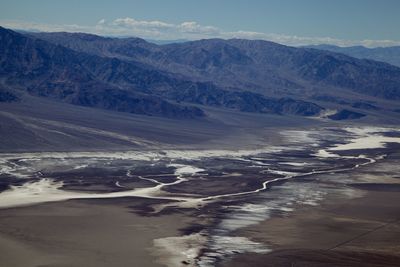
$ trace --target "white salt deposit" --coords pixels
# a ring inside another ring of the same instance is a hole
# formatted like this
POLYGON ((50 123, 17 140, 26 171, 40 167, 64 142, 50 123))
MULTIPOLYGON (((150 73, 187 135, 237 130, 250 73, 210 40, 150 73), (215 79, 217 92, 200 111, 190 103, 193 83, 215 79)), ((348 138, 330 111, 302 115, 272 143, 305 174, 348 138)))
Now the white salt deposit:
POLYGON ((332 152, 333 151, 341 151, 361 149, 369 149, 384 148, 387 143, 400 143, 400 137, 392 137, 384 136, 385 132, 393 131, 399 133, 400 129, 390 128, 366 127, 347 127, 349 128, 344 128, 351 136, 347 143, 343 144, 337 144, 327 149, 321 149, 316 152, 314 156, 322 158, 327 158, 340 157, 339 155, 332 152))
POLYGON ((309 164, 305 162, 279 162, 279 164, 293 166, 299 167, 301 166, 305 166, 309 164))
POLYGON ((387 143, 400 143, 400 138, 398 137, 390 137, 373 134, 369 136, 361 137, 351 140, 351 142, 346 144, 337 145, 329 150, 334 151, 354 150, 355 149, 370 149, 381 148, 385 147, 387 143))
POLYGON ((199 172, 206 171, 203 169, 192 166, 180 164, 169 164, 168 166, 177 168, 176 169, 175 171, 175 175, 179 175, 177 176, 184 175, 193 175, 199 172))
POLYGON ((171 237, 156 239, 153 241, 155 249, 152 249, 152 253, 159 259, 157 261, 163 265, 170 267, 174 267, 185 266, 194 267, 198 266, 196 259, 199 255, 202 248, 204 248, 207 240, 207 236, 200 233, 196 233, 190 235, 171 237))

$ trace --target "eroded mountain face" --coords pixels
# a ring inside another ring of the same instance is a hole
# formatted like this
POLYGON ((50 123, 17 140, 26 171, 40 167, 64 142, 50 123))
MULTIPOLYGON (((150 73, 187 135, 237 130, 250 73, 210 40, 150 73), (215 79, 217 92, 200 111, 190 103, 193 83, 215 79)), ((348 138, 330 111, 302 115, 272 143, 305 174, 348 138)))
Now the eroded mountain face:
POLYGON ((376 107, 374 111, 380 110, 379 103, 388 99, 393 102, 393 109, 397 108, 397 101, 400 97, 400 68, 374 61, 356 59, 344 55, 312 49, 288 47, 270 42, 233 39, 229 40, 213 39, 165 45, 156 45, 137 38, 109 38, 79 33, 33 33, 21 34, 1 27, 0 31, 1 45, 1 65, 0 74, 2 82, 1 90, 4 101, 13 101, 27 95, 47 98, 72 104, 138 114, 175 118, 193 119, 206 116, 202 106, 225 108, 248 112, 285 115, 316 116, 333 107, 339 112, 346 108, 362 116, 344 116, 351 119, 360 118, 366 115, 362 110, 369 110, 370 105, 376 107), (346 99, 340 103, 334 103, 328 99, 346 99))

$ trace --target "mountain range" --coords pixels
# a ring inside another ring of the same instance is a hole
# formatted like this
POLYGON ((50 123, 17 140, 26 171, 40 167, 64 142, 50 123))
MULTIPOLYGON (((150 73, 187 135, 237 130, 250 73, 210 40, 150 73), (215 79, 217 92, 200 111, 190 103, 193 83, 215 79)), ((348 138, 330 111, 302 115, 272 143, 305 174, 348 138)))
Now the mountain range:
POLYGON ((44 98, 58 102, 122 112, 181 119, 190 119, 206 117, 205 107, 237 110, 243 112, 306 116, 319 116, 329 109, 338 109, 338 115, 331 117, 335 119, 360 118, 369 112, 384 109, 397 109, 400 98, 400 68, 392 65, 371 60, 354 58, 343 54, 309 48, 295 48, 266 41, 235 39, 210 39, 161 45, 151 43, 139 38, 113 38, 81 33, 41 33, 17 32, 0 27, 0 102, 32 101, 29 99, 44 98))
POLYGON ((345 54, 356 58, 363 59, 369 59, 388 63, 398 67, 400 67, 400 46, 384 47, 369 48, 362 46, 357 46, 343 47, 332 45, 320 44, 322 45, 311 45, 305 47, 334 52, 345 54))

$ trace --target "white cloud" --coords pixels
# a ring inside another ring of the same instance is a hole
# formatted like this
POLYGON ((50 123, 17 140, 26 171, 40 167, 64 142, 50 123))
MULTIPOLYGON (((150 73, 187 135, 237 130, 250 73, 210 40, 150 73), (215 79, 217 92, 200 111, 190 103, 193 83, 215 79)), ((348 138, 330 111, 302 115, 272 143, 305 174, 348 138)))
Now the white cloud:
POLYGON ((177 28, 180 32, 184 33, 195 34, 215 35, 219 35, 220 34, 220 30, 218 28, 211 26, 204 26, 200 25, 196 22, 192 21, 188 22, 184 22, 180 24, 177 28))
POLYGON ((109 26, 124 27, 122 28, 131 29, 141 28, 160 29, 165 29, 172 28, 176 25, 166 23, 161 21, 154 20, 154 21, 142 21, 127 17, 128 18, 119 18, 113 21, 109 26))
POLYGON ((106 20, 104 19, 102 19, 96 23, 99 25, 102 25, 106 23, 106 20))
POLYGON ((99 20, 95 25, 87 25, 65 24, 61 25, 40 23, 36 23, 20 21, 0 20, 0 25, 8 28, 32 31, 44 31, 49 32, 56 31, 83 32, 111 36, 136 36, 141 38, 167 40, 176 39, 186 39, 190 40, 206 38, 238 38, 267 40, 283 44, 294 46, 317 44, 329 44, 343 46, 363 45, 367 47, 390 46, 400 45, 400 41, 390 40, 346 40, 327 37, 308 37, 271 33, 266 33, 240 30, 232 32, 224 31, 218 27, 202 25, 194 21, 188 21, 177 24, 169 23, 157 20, 139 20, 127 17, 125 18, 118 18, 112 21, 108 21, 104 19, 99 20))

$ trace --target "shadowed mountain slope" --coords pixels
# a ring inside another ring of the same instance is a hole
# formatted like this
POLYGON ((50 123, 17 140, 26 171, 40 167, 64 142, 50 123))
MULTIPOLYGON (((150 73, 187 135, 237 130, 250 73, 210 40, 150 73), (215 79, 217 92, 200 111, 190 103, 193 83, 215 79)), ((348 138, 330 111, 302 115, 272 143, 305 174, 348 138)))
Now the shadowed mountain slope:
POLYGON ((145 63, 155 68, 181 75, 191 80, 206 82, 212 82, 218 86, 236 90, 251 91, 270 96, 290 96, 309 95, 317 93, 329 93, 333 89, 346 92, 388 99, 400 99, 400 68, 383 63, 370 60, 357 59, 341 54, 306 48, 294 48, 266 41, 234 39, 229 40, 211 39, 163 45, 156 45, 137 38, 109 38, 77 33, 34 33, 32 36, 57 44, 63 45, 72 49, 105 57, 113 57, 145 63))
MULTIPOLYGON (((4 28, 0 29, 1 46, 0 50, 1 60, 0 77, 8 88, 18 88, 34 96, 46 97, 65 102, 80 105, 141 114, 162 116, 178 118, 191 118, 204 116, 204 112, 199 108, 188 104, 196 104, 236 109, 242 111, 279 114, 314 115, 319 113, 324 108, 309 102, 287 98, 273 98, 240 90, 229 90, 224 87, 218 86, 211 82, 201 82, 182 75, 177 75, 143 62, 112 57, 107 57, 75 50, 39 39, 23 35, 4 28)), ((105 38, 79 34, 78 37, 84 36, 88 43, 93 38, 105 38)))

